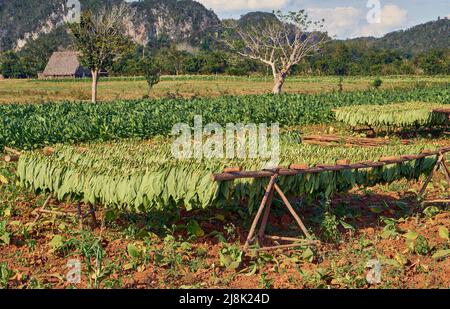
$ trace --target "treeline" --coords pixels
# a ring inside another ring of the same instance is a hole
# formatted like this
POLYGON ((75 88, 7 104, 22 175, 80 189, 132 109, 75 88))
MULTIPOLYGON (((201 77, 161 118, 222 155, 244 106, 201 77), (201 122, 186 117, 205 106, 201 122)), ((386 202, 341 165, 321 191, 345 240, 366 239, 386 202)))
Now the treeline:
MULTIPOLYGON (((436 49, 416 54, 405 52, 395 49, 387 49, 369 48, 364 42, 338 41, 329 44, 323 52, 307 59, 294 68, 294 75, 384 75, 421 74, 427 75, 450 74, 450 49, 436 49)), ((116 62, 109 72, 113 76, 134 76, 143 75, 146 59, 150 56, 155 59, 162 73, 167 75, 198 74, 256 75, 267 75, 271 74, 267 67, 256 61, 242 58, 230 52, 208 45, 195 48, 186 45, 157 42, 157 46, 136 46, 135 50, 124 58, 116 62)), ((49 58, 60 42, 58 34, 53 33, 31 43, 19 52, 9 51, 0 55, 0 74, 7 78, 35 78, 39 72, 43 71, 49 58)), ((66 42, 66 46, 70 46, 70 42, 66 42)))
POLYGON ((420 74, 432 75, 445 74, 450 74, 450 49, 434 49, 419 53, 414 54, 396 49, 368 48, 367 44, 359 43, 354 43, 350 42, 336 42, 329 44, 323 53, 316 55, 304 62, 296 68, 297 72, 324 75, 387 75, 420 74))
MULTIPOLYGON (((435 49, 414 55, 410 53, 398 50, 378 49, 373 48, 369 49, 363 44, 356 44, 349 42, 333 42, 321 53, 306 60, 294 68, 293 75, 339 75, 346 76, 369 75, 412 75, 416 74, 431 75, 450 75, 450 49, 435 49)), ((162 74, 169 75, 192 74, 216 74, 239 75, 270 75, 271 71, 259 62, 243 58, 229 52, 218 49, 208 48, 187 51, 179 50, 179 46, 172 45, 149 51, 159 64, 162 74)), ((120 75, 129 76, 142 75, 142 60, 145 52, 142 47, 138 47, 134 53, 116 63, 110 72, 114 75, 120 75)))

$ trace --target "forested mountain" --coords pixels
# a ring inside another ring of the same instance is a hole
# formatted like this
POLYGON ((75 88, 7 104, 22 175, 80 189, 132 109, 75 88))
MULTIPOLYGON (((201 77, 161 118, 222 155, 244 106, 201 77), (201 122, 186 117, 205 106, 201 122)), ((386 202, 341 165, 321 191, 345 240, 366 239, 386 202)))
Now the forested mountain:
POLYGON ((383 37, 378 39, 372 38, 360 38, 349 41, 365 42, 371 48, 396 49, 414 54, 424 52, 433 49, 441 49, 450 48, 450 20, 445 18, 418 25, 406 30, 402 30, 389 33, 383 37))
MULTIPOLYGON (((136 12, 132 22, 128 27, 130 34, 139 43, 145 45, 152 40, 166 38, 171 41, 187 43, 195 45, 201 44, 203 39, 207 37, 208 32, 220 23, 217 16, 198 2, 190 0, 144 0, 127 4, 136 12)), ((64 5, 68 0, 0 0, 0 51, 13 49, 16 51, 20 50, 28 43, 39 38, 43 34, 51 33, 64 24, 64 18, 68 12, 64 5)), ((82 9, 88 9, 97 10, 103 6, 108 6, 124 2, 123 0, 80 0, 82 9)), ((67 43, 64 32, 60 32, 61 43, 67 43)))
MULTIPOLYGON (((135 51, 114 65, 110 73, 118 75, 142 75, 142 63, 143 55, 151 55, 156 58, 164 74, 218 74, 223 73, 235 75, 267 74, 267 68, 259 62, 242 58, 224 48, 210 35, 219 31, 222 23, 214 12, 205 8, 202 4, 192 0, 143 0, 130 3, 123 0, 80 0, 83 9, 99 10, 103 6, 109 6, 120 3, 127 3, 135 13, 127 28, 129 33, 137 44, 135 51)), ((362 38, 330 42, 321 53, 309 58, 294 68, 295 73, 302 74, 351 75, 422 74, 450 74, 450 20, 444 18, 413 27, 409 29, 390 33, 381 38, 362 38)), ((6 77, 36 77, 44 68, 51 54, 59 49, 71 49, 72 41, 66 29, 64 18, 68 13, 64 6, 67 0, 0 0, 0 74, 6 77)), ((243 25, 276 18, 274 14, 261 12, 250 12, 234 22, 243 25)))

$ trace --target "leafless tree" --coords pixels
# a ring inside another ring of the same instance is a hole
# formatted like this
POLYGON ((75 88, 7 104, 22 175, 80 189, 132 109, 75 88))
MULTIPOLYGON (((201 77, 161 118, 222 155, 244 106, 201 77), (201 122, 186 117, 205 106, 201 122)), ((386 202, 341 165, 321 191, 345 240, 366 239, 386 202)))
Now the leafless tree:
POLYGON ((226 21, 225 30, 222 36, 222 42, 241 56, 260 61, 270 67, 272 70, 274 81, 273 93, 277 94, 281 93, 283 85, 293 66, 299 63, 305 58, 319 52, 330 39, 326 32, 323 31, 323 24, 324 20, 318 21, 312 21, 304 10, 296 12, 283 13, 280 11, 274 12, 273 18, 266 17, 246 24, 238 24, 232 21, 226 21))

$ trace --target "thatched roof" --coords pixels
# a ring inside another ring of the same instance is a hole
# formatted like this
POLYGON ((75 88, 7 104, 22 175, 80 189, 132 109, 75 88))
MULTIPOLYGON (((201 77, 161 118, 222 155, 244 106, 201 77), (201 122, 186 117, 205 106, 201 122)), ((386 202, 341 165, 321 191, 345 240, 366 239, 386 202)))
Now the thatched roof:
POLYGON ((71 76, 76 74, 81 65, 77 57, 77 53, 72 51, 67 51, 65 52, 55 52, 51 57, 43 73, 44 76, 71 76))

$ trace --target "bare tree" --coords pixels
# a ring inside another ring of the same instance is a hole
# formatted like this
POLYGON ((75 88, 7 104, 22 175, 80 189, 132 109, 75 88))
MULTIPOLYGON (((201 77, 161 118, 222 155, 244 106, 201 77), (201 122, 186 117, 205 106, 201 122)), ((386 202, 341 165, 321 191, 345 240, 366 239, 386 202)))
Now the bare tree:
POLYGON ((114 62, 132 50, 133 44, 126 31, 126 25, 130 23, 134 12, 130 10, 126 4, 122 4, 111 8, 106 8, 96 14, 88 10, 83 12, 81 18, 80 23, 73 23, 68 25, 75 39, 75 45, 79 53, 80 62, 92 71, 92 101, 94 104, 97 100, 97 88, 99 76, 101 70, 110 68, 114 62))
POLYGON ((237 24, 231 20, 227 22, 221 41, 241 56, 260 61, 270 67, 273 73, 274 83, 273 94, 280 94, 283 86, 288 75, 293 67, 307 57, 320 51, 323 47, 330 39, 327 33, 323 32, 323 24, 324 20, 318 21, 312 21, 304 10, 296 12, 283 13, 280 11, 274 12, 273 18, 266 17, 248 24, 237 24))

